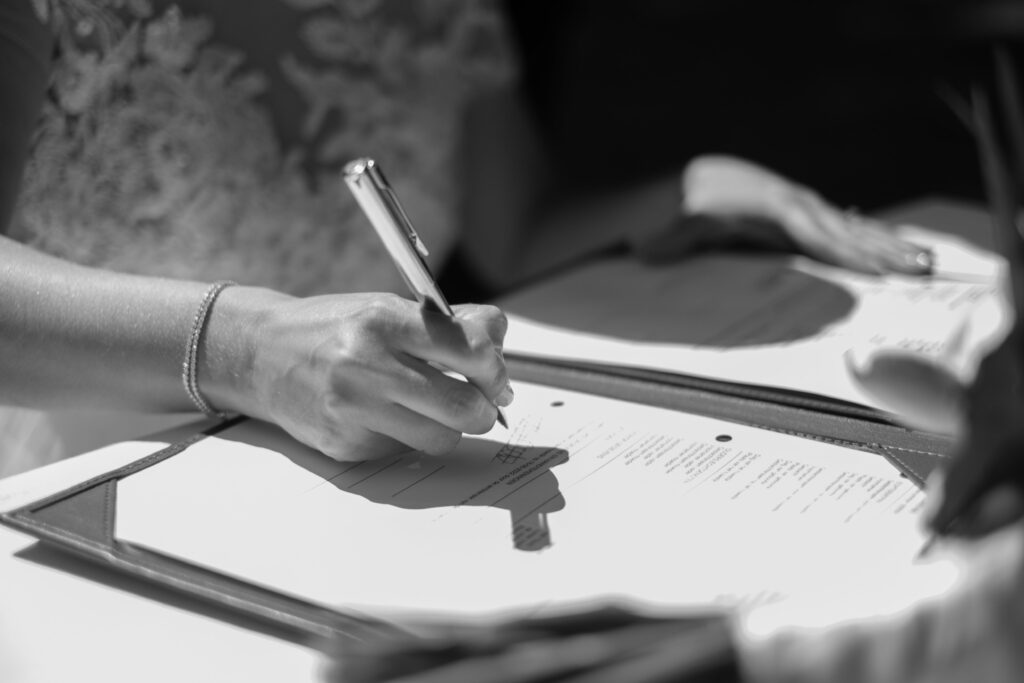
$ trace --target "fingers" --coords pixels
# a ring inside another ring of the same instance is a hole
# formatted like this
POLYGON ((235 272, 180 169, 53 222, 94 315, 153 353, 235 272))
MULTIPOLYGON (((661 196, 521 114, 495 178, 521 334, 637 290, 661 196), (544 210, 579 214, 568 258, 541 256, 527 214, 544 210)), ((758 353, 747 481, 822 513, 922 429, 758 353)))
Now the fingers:
MULTIPOLYGON (((469 418, 467 412, 433 406, 430 410, 438 419, 395 402, 382 401, 372 409, 355 409, 351 403, 336 401, 336 409, 327 409, 317 425, 300 424, 288 429, 294 436, 334 459, 344 461, 375 460, 415 451, 438 457, 454 450, 461 440, 463 433, 482 433, 488 431, 495 420, 495 408, 467 383, 450 380, 454 383, 461 384, 475 397, 475 417, 469 418), (449 426, 446 422, 464 423, 470 426, 449 426)), ((452 401, 444 401, 444 406, 452 406, 452 401)))
POLYGON ((507 317, 497 308, 490 305, 456 305, 454 320, 431 312, 422 312, 420 320, 410 321, 402 349, 414 357, 440 365, 466 377, 490 401, 500 406, 507 406, 513 400, 513 393, 501 349, 507 328, 507 317))
POLYGON ((477 388, 467 382, 449 377, 426 363, 412 358, 394 359, 394 367, 381 366, 373 392, 364 392, 366 385, 340 373, 333 379, 328 397, 320 407, 320 420, 306 428, 311 433, 304 440, 331 457, 340 460, 368 460, 391 456, 411 450, 437 455, 448 453, 458 445, 464 433, 483 434, 493 427, 496 417, 496 408, 477 388))
MULTIPOLYGON (((485 433, 493 427, 497 414, 495 404, 473 384, 445 374, 428 363, 410 356, 398 360, 406 367, 403 371, 393 373, 394 383, 387 392, 398 405, 419 416, 460 433, 480 434, 485 433)), ((406 443, 412 443, 403 438, 406 443)))
POLYGON ((928 480, 926 506, 923 515, 926 525, 933 530, 952 533, 960 536, 975 537, 984 535, 1009 525, 1024 517, 1024 494, 1018 486, 1011 484, 1003 484, 996 487, 963 512, 957 512, 965 502, 964 493, 971 490, 969 481, 949 486, 950 477, 957 477, 961 473, 951 472, 948 476, 937 470, 928 480))
POLYGON ((784 211, 781 220, 795 242, 809 254, 823 261, 858 271, 872 274, 897 273, 912 275, 923 275, 931 272, 932 258, 929 251, 897 237, 888 225, 853 214, 840 212, 812 192, 796 192, 784 211))
POLYGON ((980 536, 1008 525, 1024 516, 1024 496, 1017 487, 1010 485, 1001 485, 985 496, 980 500, 973 515, 957 525, 957 533, 972 536, 980 536))
POLYGON ((415 450, 409 445, 385 435, 367 430, 360 427, 341 432, 326 430, 319 431, 305 439, 301 430, 297 432, 289 430, 296 438, 312 446, 332 459, 345 462, 368 461, 382 459, 395 456, 415 450))
MULTIPOLYGON (((389 407, 387 412, 381 411, 369 416, 367 422, 370 429, 379 433, 386 430, 389 438, 404 445, 410 449, 437 456, 452 452, 462 439, 462 430, 449 427, 418 412, 397 404, 389 407)), ((495 412, 492 406, 490 412, 495 412)), ((493 416, 489 422, 494 422, 493 416)))
POLYGON ((683 209, 685 213, 770 220, 779 224, 800 249, 825 262, 872 274, 895 273, 922 275, 932 272, 932 260, 929 251, 897 237, 889 226, 853 213, 838 210, 814 192, 768 169, 739 158, 720 156, 704 156, 693 159, 683 171, 683 209))
POLYGON ((930 251, 896 236, 893 231, 893 227, 874 220, 847 213, 843 215, 847 228, 861 244, 862 248, 877 257, 881 266, 888 272, 901 273, 911 275, 924 275, 932 273, 933 257, 930 251))
POLYGON ((1022 497, 1017 464, 1023 456, 1024 439, 1016 438, 997 443, 980 443, 970 440, 971 450, 956 453, 943 476, 930 484, 935 502, 930 503, 926 516, 926 524, 935 531, 970 535, 995 528, 1018 518, 1024 513, 1024 501, 1022 497))
POLYGON ((852 349, 843 356, 847 369, 863 390, 887 410, 895 414, 904 424, 935 433, 958 434, 961 430, 965 388, 957 377, 941 364, 906 352, 871 349, 865 352, 852 349))
POLYGON ((931 272, 932 260, 929 252, 896 236, 888 225, 838 210, 814 192, 768 169, 739 158, 720 156, 704 156, 693 159, 683 171, 683 208, 685 213, 765 219, 777 222, 801 250, 825 262, 868 273, 901 273, 911 275, 923 275, 931 272))
MULTIPOLYGON (((978 463, 960 454, 953 458, 947 472, 938 481, 937 503, 932 503, 925 520, 928 527, 938 532, 945 533, 953 530, 954 523, 961 519, 967 520, 974 512, 972 503, 987 483, 987 472, 985 467, 980 467, 978 463)), ((985 458, 981 453, 975 458, 985 458)))
POLYGON ((884 271, 877 257, 855 240, 839 214, 811 193, 797 192, 782 214, 782 223, 796 244, 808 254, 824 262, 862 272, 878 274, 884 271))
POLYGON ((393 295, 360 294, 316 297, 288 301, 272 309, 256 332, 259 338, 248 379, 255 397, 249 414, 276 423, 299 440, 335 458, 345 460, 372 459, 414 449, 435 455, 454 449, 463 433, 485 433, 493 427, 497 414, 496 404, 506 405, 513 398, 500 349, 508 323, 503 314, 492 306, 460 306, 454 319, 423 311, 416 303, 393 295), (447 375, 434 363, 461 374, 471 381, 447 375))
POLYGON ((459 306, 456 319, 424 311, 411 302, 398 303, 399 311, 381 333, 373 335, 349 352, 345 362, 338 365, 332 378, 333 411, 339 421, 356 421, 368 430, 432 455, 447 453, 457 445, 463 433, 482 434, 492 429, 497 416, 496 401, 506 406, 512 398, 507 371, 498 345, 503 341, 507 325, 505 316, 492 306, 459 306), (433 363, 466 376, 469 381, 447 375, 433 363), (389 344, 395 348, 392 353, 381 353, 379 349, 389 344))
POLYGON ((1024 430, 1020 418, 1024 408, 1018 385, 1021 370, 1018 358, 1019 342, 1015 335, 1010 335, 1002 344, 982 360, 975 378, 966 395, 966 413, 967 427, 964 438, 950 464, 942 487, 940 500, 928 522, 932 528, 942 531, 964 524, 969 526, 974 517, 980 516, 998 520, 1008 507, 998 501, 1007 499, 1004 493, 1000 495, 992 510, 982 509, 989 494, 1006 483, 1019 489, 1024 479, 1024 430))

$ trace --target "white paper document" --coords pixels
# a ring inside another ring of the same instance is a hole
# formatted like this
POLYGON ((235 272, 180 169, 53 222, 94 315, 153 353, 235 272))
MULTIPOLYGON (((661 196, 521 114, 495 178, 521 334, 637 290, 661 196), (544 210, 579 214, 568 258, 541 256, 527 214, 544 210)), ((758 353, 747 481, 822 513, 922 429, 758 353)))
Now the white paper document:
POLYGON ((894 568, 909 566, 923 539, 916 522, 923 495, 879 455, 708 418, 520 382, 508 412, 511 428, 464 439, 455 452, 442 458, 413 453, 384 460, 342 463, 301 446, 272 426, 246 421, 118 483, 116 538, 334 608, 383 616, 485 616, 539 612, 570 603, 613 598, 674 610, 735 605, 884 576, 894 568))
POLYGON ((944 238, 938 260, 959 268, 957 277, 870 276, 820 264, 803 257, 725 254, 705 255, 674 264, 655 267, 627 259, 597 262, 508 298, 503 304, 511 319, 504 345, 505 353, 545 359, 647 369, 747 385, 802 392, 878 408, 874 400, 860 389, 843 361, 851 349, 862 357, 875 348, 897 349, 939 360, 977 306, 990 305, 996 295, 999 260, 981 250, 944 238))

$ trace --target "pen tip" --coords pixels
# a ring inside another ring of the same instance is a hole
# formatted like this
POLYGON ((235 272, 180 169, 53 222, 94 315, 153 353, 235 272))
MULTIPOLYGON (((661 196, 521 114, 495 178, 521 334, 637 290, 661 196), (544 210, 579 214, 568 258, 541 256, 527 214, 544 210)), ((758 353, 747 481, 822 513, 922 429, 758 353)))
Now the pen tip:
POLYGON ((509 429, 509 425, 506 417, 503 410, 499 406, 497 409, 497 420, 499 424, 506 429, 509 429))
POLYGON ((932 533, 926 540, 915 556, 915 561, 924 559, 929 555, 939 539, 939 535, 936 533, 932 533))

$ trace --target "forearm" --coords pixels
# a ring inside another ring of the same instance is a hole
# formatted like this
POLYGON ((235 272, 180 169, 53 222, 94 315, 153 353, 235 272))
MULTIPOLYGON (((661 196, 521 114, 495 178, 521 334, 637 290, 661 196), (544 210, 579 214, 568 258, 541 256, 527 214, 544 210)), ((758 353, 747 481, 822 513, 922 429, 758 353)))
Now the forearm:
MULTIPOLYGON (((0 238, 0 334, 0 402, 40 408, 83 406, 161 411, 195 410, 182 384, 182 366, 194 316, 208 284, 129 275, 78 266, 43 254, 5 238, 0 238)), ((200 388, 216 389, 217 398, 237 404, 236 392, 226 384, 236 372, 228 360, 235 359, 238 347, 247 343, 237 328, 243 325, 244 312, 228 315, 240 306, 230 306, 225 292, 209 319, 209 330, 215 337, 204 335, 200 367, 200 388), (211 358, 224 365, 212 370, 207 361, 211 358)))
POLYGON ((192 330, 201 330, 195 350, 196 379, 204 410, 243 414, 276 424, 303 443, 337 459, 354 460, 388 456, 414 448, 434 455, 449 452, 464 433, 482 434, 492 429, 499 405, 512 401, 506 370, 499 353, 507 324, 499 309, 487 306, 457 306, 454 318, 426 312, 415 302, 395 295, 369 292, 297 298, 267 289, 242 286, 212 289, 210 284, 118 274, 69 264, 0 237, 0 403, 46 408, 80 406, 151 411, 196 411, 183 380, 185 360, 193 344, 192 330), (465 382, 446 375, 439 366, 465 377, 465 382), (213 302, 203 317, 203 302, 213 302))

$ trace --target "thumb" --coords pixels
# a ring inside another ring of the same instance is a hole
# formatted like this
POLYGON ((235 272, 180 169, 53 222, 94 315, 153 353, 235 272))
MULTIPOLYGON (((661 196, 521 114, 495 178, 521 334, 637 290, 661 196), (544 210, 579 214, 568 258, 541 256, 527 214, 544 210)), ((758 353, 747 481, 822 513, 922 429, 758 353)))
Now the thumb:
POLYGON ((927 506, 924 522, 932 529, 938 531, 953 531, 959 534, 976 535, 1004 525, 1020 517, 1024 511, 1024 504, 1015 471, 1019 454, 1024 444, 1024 438, 1018 435, 1005 440, 969 439, 970 451, 961 447, 952 459, 947 471, 933 482, 929 482, 930 495, 935 494, 935 501, 927 506))
POLYGON ((844 356, 848 370, 862 390, 882 407, 891 412, 902 422, 914 428, 937 433, 954 434, 959 432, 963 414, 962 407, 966 390, 957 376, 947 368, 924 357, 898 350, 873 349, 869 350, 850 349, 844 356))

